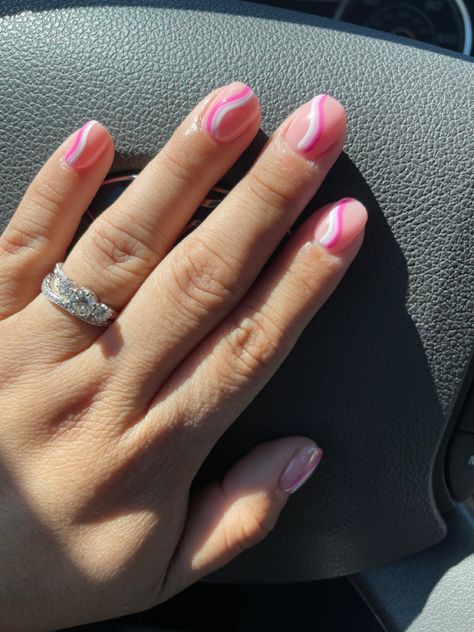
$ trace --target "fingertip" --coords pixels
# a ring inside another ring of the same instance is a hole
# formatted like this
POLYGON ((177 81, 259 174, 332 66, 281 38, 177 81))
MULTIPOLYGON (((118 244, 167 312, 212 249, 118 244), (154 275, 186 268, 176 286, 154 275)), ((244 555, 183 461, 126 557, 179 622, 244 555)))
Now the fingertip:
POLYGON ((239 461, 227 474, 228 480, 232 485, 236 484, 240 487, 244 483, 248 486, 259 487, 269 492, 279 492, 292 493, 302 485, 316 468, 323 455, 322 449, 311 439, 301 436, 290 436, 260 444, 239 461), (301 482, 298 481, 304 474, 306 478, 301 482), (300 463, 300 471, 297 471, 300 463))
POLYGON ((314 97, 296 110, 283 125, 283 134, 287 144, 291 150, 308 160, 313 161, 318 160, 336 145, 341 147, 346 133, 346 114, 344 106, 334 98, 326 94, 321 94, 314 97))
POLYGON ((368 215, 366 207, 359 201, 353 198, 343 198, 334 204, 326 207, 317 213, 314 229, 314 241, 327 250, 330 254, 339 255, 356 242, 357 238, 364 234, 366 224, 368 220, 368 215))
POLYGON ((331 144, 331 138, 337 140, 340 138, 345 138, 347 127, 347 117, 346 110, 342 103, 330 95, 325 95, 324 114, 325 132, 327 136, 328 144, 325 149, 321 144, 318 153, 324 153, 331 144))
POLYGON ((260 104, 257 96, 251 87, 240 81, 235 81, 217 90, 218 91, 206 105, 201 124, 202 130, 217 142, 229 142, 237 138, 254 125, 260 118, 260 104))
POLYGON ((114 147, 113 140, 107 128, 97 120, 92 119, 88 121, 71 135, 67 140, 63 149, 62 161, 63 165, 75 171, 81 171, 94 165, 103 157, 106 152, 110 155, 114 147))
POLYGON ((286 465, 279 479, 279 486, 281 491, 287 494, 292 494, 302 487, 313 474, 321 461, 323 454, 322 449, 313 442, 308 440, 305 445, 301 446, 292 456, 286 465))

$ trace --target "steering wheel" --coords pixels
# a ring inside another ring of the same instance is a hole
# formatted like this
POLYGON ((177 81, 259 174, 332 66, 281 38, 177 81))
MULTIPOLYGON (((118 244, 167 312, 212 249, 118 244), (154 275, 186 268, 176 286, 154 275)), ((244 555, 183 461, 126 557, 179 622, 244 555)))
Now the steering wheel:
POLYGON ((338 290, 316 317, 276 376, 219 442, 199 474, 196 485, 224 472, 231 462, 259 442, 297 432, 317 439, 327 452, 316 481, 295 497, 270 537, 210 579, 232 582, 304 581, 360 573, 435 545, 449 535, 444 515, 455 507, 455 485, 445 478, 446 461, 459 413, 469 392, 474 341, 473 189, 474 175, 474 65, 460 55, 307 14, 232 0, 11 0, 0 6, 2 81, 0 92, 1 222, 6 225, 22 193, 42 162, 69 131, 91 116, 107 125, 115 139, 117 152, 111 175, 137 174, 162 145, 191 106, 213 87, 237 79, 250 83, 261 98, 264 110, 263 131, 223 183, 229 189, 254 160, 264 139, 293 108, 320 91, 335 95, 348 109, 349 135, 345 150, 310 208, 347 196, 358 197, 370 211, 364 248, 338 290))

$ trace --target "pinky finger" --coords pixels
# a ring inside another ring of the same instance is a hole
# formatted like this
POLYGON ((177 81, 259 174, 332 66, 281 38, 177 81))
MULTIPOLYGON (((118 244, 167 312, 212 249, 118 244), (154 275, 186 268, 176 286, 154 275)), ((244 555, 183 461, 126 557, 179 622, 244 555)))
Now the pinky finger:
POLYGON ((222 481, 213 483, 200 490, 192 500, 186 524, 181 541, 171 561, 165 581, 160 587, 160 594, 155 596, 157 601, 164 601, 189 585, 226 564, 244 550, 258 543, 272 530, 290 494, 296 492, 309 478, 321 460, 322 450, 309 439, 302 437, 289 437, 259 445, 230 469, 222 481))
POLYGON ((62 260, 82 217, 111 166, 114 153, 113 141, 107 130, 96 121, 89 121, 61 144, 41 169, 28 188, 16 211, 0 238, 0 320, 22 309, 39 293, 42 279, 54 266, 57 261, 62 260))

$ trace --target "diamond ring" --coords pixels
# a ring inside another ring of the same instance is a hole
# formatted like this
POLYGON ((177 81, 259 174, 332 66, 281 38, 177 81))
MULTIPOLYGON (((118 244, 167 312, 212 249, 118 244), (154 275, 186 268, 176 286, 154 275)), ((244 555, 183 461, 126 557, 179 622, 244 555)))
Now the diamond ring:
POLYGON ((85 287, 80 287, 67 277, 63 271, 63 263, 60 262, 55 265, 54 271, 48 274, 43 280, 41 289, 43 294, 52 302, 67 311, 74 316, 88 323, 96 326, 105 327, 109 325, 117 317, 118 312, 104 303, 101 303, 93 291, 85 287))

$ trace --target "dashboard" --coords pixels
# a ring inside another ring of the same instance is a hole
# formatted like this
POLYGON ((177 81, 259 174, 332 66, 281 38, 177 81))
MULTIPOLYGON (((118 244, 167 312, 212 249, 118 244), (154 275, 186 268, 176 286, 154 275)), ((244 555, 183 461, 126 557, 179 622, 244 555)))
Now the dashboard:
POLYGON ((473 40, 474 0, 252 0, 262 4, 266 4, 298 10, 369 27, 378 30, 391 33, 413 40, 427 42, 451 50, 470 55, 474 54, 473 40))

